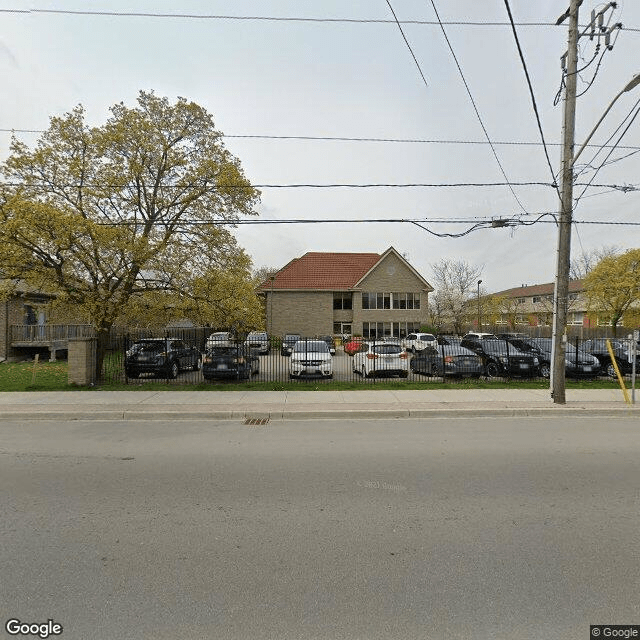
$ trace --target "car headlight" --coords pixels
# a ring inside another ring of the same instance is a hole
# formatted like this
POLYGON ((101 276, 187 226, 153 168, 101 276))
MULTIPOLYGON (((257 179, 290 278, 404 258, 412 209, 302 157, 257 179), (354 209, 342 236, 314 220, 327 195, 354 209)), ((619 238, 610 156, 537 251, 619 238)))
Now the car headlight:
POLYGON ((503 364, 508 364, 509 358, 505 356, 500 356, 499 359, 503 364))

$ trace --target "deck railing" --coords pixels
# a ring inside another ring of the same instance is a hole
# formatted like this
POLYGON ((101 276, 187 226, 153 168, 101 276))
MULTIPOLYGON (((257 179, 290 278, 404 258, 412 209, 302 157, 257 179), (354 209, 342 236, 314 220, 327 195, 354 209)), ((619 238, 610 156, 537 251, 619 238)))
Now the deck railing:
POLYGON ((69 338, 86 337, 92 337, 96 334, 94 328, 90 325, 46 325, 11 325, 10 330, 10 341, 12 344, 21 343, 43 343, 66 342, 69 338))

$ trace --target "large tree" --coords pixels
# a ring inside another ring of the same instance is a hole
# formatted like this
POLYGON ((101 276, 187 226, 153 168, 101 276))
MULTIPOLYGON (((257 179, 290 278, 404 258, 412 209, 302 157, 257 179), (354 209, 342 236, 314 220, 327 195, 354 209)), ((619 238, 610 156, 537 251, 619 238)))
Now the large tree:
POLYGON ((0 187, 0 271, 9 283, 20 280, 56 296, 57 304, 69 306, 95 326, 98 337, 99 361, 111 327, 136 305, 146 305, 147 313, 168 305, 178 312, 195 304, 202 313, 228 318, 243 309, 249 316, 258 308, 256 300, 242 298, 247 288, 240 288, 242 270, 250 280, 250 262, 228 229, 243 216, 252 214, 260 196, 245 177, 238 160, 226 149, 210 115, 205 109, 181 97, 174 103, 151 92, 140 92, 135 107, 115 104, 104 126, 89 127, 85 122, 85 110, 81 105, 62 117, 54 117, 33 150, 13 138, 9 157, 2 167, 4 181, 0 187))
POLYGON ((478 282, 483 268, 470 265, 463 260, 442 259, 431 266, 436 291, 430 303, 432 307, 432 322, 436 327, 450 326, 456 334, 462 334, 474 317, 473 307, 469 304, 477 293, 478 282))
POLYGON ((621 254, 605 257, 588 273, 583 282, 588 302, 588 311, 594 315, 604 314, 608 316, 615 336, 618 324, 625 314, 640 303, 640 249, 631 249, 621 254))

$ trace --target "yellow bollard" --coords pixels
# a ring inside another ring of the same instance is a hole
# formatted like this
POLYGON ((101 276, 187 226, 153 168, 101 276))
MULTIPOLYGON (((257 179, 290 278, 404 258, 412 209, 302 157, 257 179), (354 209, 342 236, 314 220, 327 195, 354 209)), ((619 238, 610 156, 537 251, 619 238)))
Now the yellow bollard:
POLYGON ((625 401, 627 404, 631 404, 631 402, 625 385, 624 380, 619 369, 615 356, 609 339, 606 340, 607 349, 608 349, 612 364, 616 373, 621 389, 622 389, 625 401))

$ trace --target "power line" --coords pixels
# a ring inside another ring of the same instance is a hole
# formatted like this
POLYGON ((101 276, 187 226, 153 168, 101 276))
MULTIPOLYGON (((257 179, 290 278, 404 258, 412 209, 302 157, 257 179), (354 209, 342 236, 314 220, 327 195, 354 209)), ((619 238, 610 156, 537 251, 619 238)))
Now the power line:
POLYGON ((414 61, 417 67, 424 84, 428 89, 428 84, 425 77, 420 65, 411 47, 393 8, 391 4, 390 0, 386 0, 386 1, 403 38, 406 45, 409 50, 414 61))
MULTIPOLYGON (((334 136, 287 135, 252 134, 220 134, 220 138, 231 139, 285 140, 298 141, 311 141, 375 143, 420 144, 468 145, 520 146, 540 146, 543 142, 531 141, 504 141, 468 140, 430 139, 414 138, 364 137, 334 136)), ((9 133, 43 133, 47 130, 38 129, 0 128, 0 132, 9 133)), ((616 149, 640 150, 640 146, 626 145, 618 145, 616 149)), ((561 146, 561 143, 547 142, 546 146, 561 146)), ((608 145, 601 145, 593 143, 585 147, 605 147, 608 145)))
MULTIPOLYGON (((579 196, 575 199, 574 210, 581 198, 589 187, 590 187, 592 182, 599 171, 606 163, 606 162, 614 151, 616 146, 615 144, 610 150, 599 167, 595 171, 593 175, 579 196)), ((639 99, 634 106, 632 110, 636 109, 635 113, 634 113, 626 127, 622 132, 619 137, 618 142, 622 139, 640 112, 640 108, 637 108, 640 101, 639 99)), ((617 131, 621 127, 618 127, 617 131)))
MULTIPOLYGON (((524 71, 536 120, 548 166, 552 177, 555 183, 555 173, 549 155, 543 131, 533 88, 516 29, 508 0, 504 0, 513 32, 522 66, 524 71)), ((556 185, 556 191, 561 198, 559 189, 556 185)))
MULTIPOLYGON (((129 12, 119 11, 110 11, 38 9, 0 9, 0 13, 15 14, 43 14, 81 16, 120 17, 125 18, 134 17, 176 19, 186 19, 232 21, 298 22, 323 23, 385 24, 396 24, 395 20, 368 18, 338 18, 316 17, 278 16, 248 16, 182 13, 129 12)), ((444 25, 455 26, 494 27, 509 27, 510 23, 499 21, 441 21, 444 25)), ((426 20, 400 20, 400 24, 439 26, 441 22, 426 20)), ((522 27, 557 27, 554 22, 521 22, 516 25, 522 27)), ((625 28, 626 31, 635 32, 640 32, 640 28, 625 28)), ((586 28, 588 24, 580 26, 586 28)))
MULTIPOLYGON (((301 189, 305 188, 318 189, 351 188, 355 189, 376 188, 445 188, 521 186, 543 186, 555 189, 556 184, 542 181, 524 181, 522 182, 468 182, 446 183, 280 183, 236 185, 232 184, 215 186, 211 185, 210 189, 218 189, 222 190, 254 188, 263 189, 301 189)), ((590 183, 575 183, 575 186, 584 186, 596 188, 607 188, 625 192, 640 190, 640 185, 594 184, 590 183)), ((82 187, 103 188, 107 187, 124 189, 132 185, 126 184, 102 184, 84 183, 82 184, 72 184, 56 185, 62 188, 70 188, 77 189, 82 187)), ((202 189, 202 185, 159 184, 158 189, 202 189)), ((22 182, 0 182, 1 185, 9 187, 21 187, 39 189, 37 185, 32 185, 22 182)), ((531 215, 525 211, 525 215, 531 215)))
MULTIPOLYGON (((430 0, 432 6, 447 44, 452 55, 477 117, 485 135, 490 144, 491 149, 502 174, 508 184, 509 180, 499 159, 479 112, 467 82, 465 78, 460 65, 448 37, 445 29, 440 19, 434 0, 430 0)), ((526 212, 525 208, 522 204, 514 191, 513 186, 509 185, 511 192, 521 209, 526 212)))

